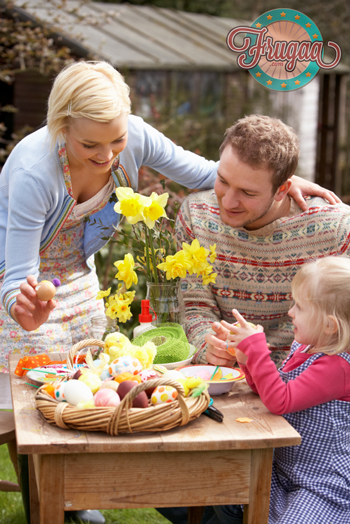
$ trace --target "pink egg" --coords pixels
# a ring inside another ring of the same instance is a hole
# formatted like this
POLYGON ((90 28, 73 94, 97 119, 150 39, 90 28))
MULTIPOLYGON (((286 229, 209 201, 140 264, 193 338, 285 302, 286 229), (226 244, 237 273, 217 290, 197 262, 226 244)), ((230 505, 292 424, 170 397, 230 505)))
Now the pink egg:
POLYGON ((120 398, 118 394, 114 391, 111 389, 104 388, 97 391, 94 397, 95 406, 112 406, 116 407, 118 406, 120 402, 120 398))

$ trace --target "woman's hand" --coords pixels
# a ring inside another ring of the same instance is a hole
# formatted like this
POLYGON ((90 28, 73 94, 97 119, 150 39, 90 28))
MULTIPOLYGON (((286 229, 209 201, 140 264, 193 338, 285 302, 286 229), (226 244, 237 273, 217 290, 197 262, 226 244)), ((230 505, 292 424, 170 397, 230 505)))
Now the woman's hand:
POLYGON ((209 363, 213 365, 216 365, 232 367, 236 362, 236 358, 229 354, 226 349, 227 347, 227 343, 226 341, 229 334, 229 330, 224 327, 221 323, 217 322, 212 324, 212 329, 215 331, 216 335, 210 334, 208 333, 205 338, 207 345, 206 358, 209 363))
POLYGON ((323 188, 317 184, 306 180, 298 176, 293 175, 291 178, 292 182, 291 188, 289 190, 289 195, 295 200, 298 205, 303 211, 307 211, 307 205, 303 197, 306 196, 316 196, 321 197, 328 201, 332 205, 342 202, 333 192, 323 188))
POLYGON ((35 287, 39 284, 33 275, 29 275, 27 278, 27 282, 21 284, 20 287, 21 293, 17 295, 15 304, 11 308, 11 315, 24 330, 28 331, 32 331, 36 329, 46 322, 52 310, 56 307, 57 303, 55 300, 41 301, 37 298, 35 287))

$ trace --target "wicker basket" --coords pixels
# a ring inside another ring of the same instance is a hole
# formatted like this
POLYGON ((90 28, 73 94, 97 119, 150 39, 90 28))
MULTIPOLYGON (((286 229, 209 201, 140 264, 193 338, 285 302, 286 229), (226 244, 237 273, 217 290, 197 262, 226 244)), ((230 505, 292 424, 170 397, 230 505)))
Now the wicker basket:
MULTIPOLYGON (((81 409, 64 402, 58 402, 45 391, 43 385, 36 393, 36 406, 46 421, 51 424, 66 429, 76 429, 82 431, 101 431, 113 435, 137 432, 156 432, 168 430, 178 426, 184 425, 200 416, 209 406, 210 398, 206 390, 197 397, 184 397, 184 390, 178 382, 168 379, 160 378, 150 380, 138 385, 128 392, 117 408, 111 407, 98 407, 86 409, 81 409), (150 388, 155 388, 162 385, 168 385, 174 387, 179 393, 177 399, 169 403, 154 406, 149 404, 148 408, 132 408, 132 402, 139 393, 150 388)), ((104 347, 104 343, 94 339, 90 339, 78 343, 70 349, 67 359, 67 368, 73 370, 74 357, 79 350, 89 346, 95 346, 104 347)))

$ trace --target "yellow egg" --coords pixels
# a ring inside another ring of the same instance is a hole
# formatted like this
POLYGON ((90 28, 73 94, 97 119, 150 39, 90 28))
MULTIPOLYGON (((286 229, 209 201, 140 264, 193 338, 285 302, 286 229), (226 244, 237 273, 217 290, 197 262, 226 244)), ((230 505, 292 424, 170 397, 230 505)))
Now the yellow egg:
POLYGON ((92 373, 85 373, 80 376, 78 380, 86 384, 94 395, 99 389, 102 383, 100 379, 96 374, 92 373))

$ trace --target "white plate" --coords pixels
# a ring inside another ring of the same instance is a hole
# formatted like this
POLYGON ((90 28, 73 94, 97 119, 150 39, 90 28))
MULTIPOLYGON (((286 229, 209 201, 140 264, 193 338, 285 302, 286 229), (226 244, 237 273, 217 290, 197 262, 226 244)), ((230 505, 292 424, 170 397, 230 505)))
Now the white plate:
POLYGON ((192 377, 197 376, 202 378, 209 383, 208 391, 211 396, 224 394, 230 391, 234 382, 241 380, 246 377, 240 369, 219 366, 215 376, 216 379, 210 380, 210 378, 213 374, 217 366, 209 365, 190 365, 188 366, 176 368, 187 377, 192 377))
POLYGON ((191 344, 190 345, 190 349, 188 358, 186 360, 170 363, 164 364, 159 364, 157 365, 162 366, 169 370, 175 369, 179 367, 188 365, 191 361, 193 357, 193 356, 197 350, 197 348, 191 344))
MULTIPOLYGON (((64 376, 65 376, 65 371, 67 371, 67 367, 64 363, 58 367, 58 365, 54 365, 52 368, 48 366, 44 367, 45 368, 39 367, 35 368, 27 372, 26 377, 31 383, 38 385, 42 385, 47 383, 51 383, 64 376), (57 374, 57 369, 64 371, 57 374), (50 373, 56 373, 55 375, 51 375, 50 373)), ((82 364, 75 364, 74 367, 82 367, 82 364)))

